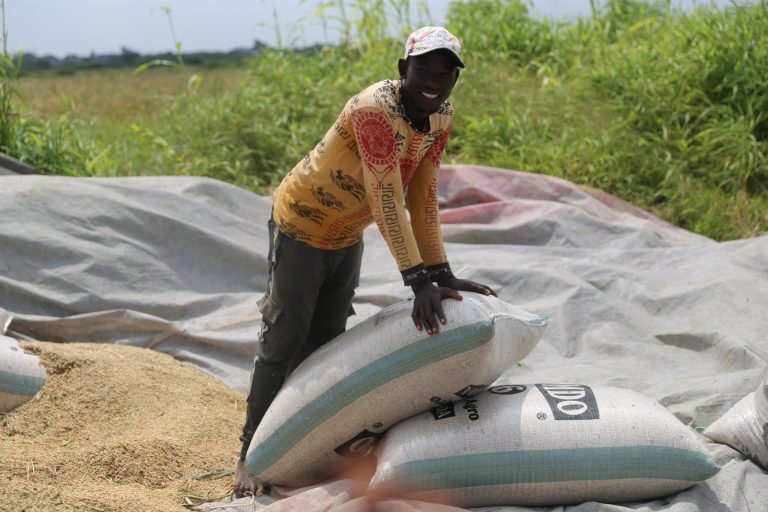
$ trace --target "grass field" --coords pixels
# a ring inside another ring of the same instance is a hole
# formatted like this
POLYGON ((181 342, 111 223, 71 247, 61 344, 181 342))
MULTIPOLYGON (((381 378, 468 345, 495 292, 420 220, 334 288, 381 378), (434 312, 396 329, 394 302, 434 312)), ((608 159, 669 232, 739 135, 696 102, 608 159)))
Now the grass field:
MULTIPOLYGON (((722 241, 760 235, 768 232, 768 58, 768 5, 765 0, 718 10, 708 6, 685 12, 676 11, 665 1, 612 0, 591 18, 565 24, 531 18, 524 2, 509 0, 476 0, 451 4, 446 25, 463 38, 468 68, 463 72, 453 95, 457 113, 445 160, 550 174, 610 192, 682 227, 722 241)), ((266 194, 326 131, 349 96, 376 80, 395 77, 402 37, 388 37, 396 28, 376 20, 395 20, 408 27, 402 9, 409 1, 355 0, 352 4, 368 9, 359 19, 346 19, 345 44, 310 55, 271 50, 240 68, 208 69, 152 69, 134 76, 127 70, 82 71, 69 76, 39 75, 5 79, 5 92, 15 87, 19 95, 0 130, 0 150, 50 172, 82 176, 161 174, 205 175, 224 180, 266 194), (203 77, 198 86, 192 75, 203 77)))
POLYGON ((20 103, 26 115, 53 120, 64 115, 86 122, 93 121, 101 125, 117 127, 136 122, 152 122, 162 116, 177 97, 187 93, 194 76, 202 76, 198 91, 204 95, 218 95, 230 93, 238 88, 246 74, 247 68, 202 69, 188 68, 184 71, 168 68, 156 68, 134 75, 129 68, 71 71, 64 73, 39 73, 24 77, 18 84, 20 103))

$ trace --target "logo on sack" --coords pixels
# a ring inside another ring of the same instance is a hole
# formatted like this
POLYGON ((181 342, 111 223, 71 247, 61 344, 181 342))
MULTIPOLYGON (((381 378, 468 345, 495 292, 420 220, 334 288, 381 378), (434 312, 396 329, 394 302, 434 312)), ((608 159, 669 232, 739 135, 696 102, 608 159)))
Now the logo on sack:
POLYGON ((521 393, 527 389, 527 387, 523 385, 500 385, 489 388, 489 392, 493 394, 510 395, 521 393))
POLYGON ((450 402, 441 405, 437 407, 431 409, 430 411, 435 420, 447 419, 445 418, 455 417, 455 413, 454 404, 450 402))
POLYGON ((364 429, 363 431, 348 441, 339 446, 334 450, 338 455, 349 458, 358 458, 367 456, 371 454, 379 438, 383 437, 383 433, 374 433, 364 429))
POLYGON ((486 389, 489 386, 481 385, 469 385, 464 388, 454 393, 457 396, 462 399, 467 399, 486 389))
POLYGON ((555 420, 588 420, 599 419, 599 411, 594 394, 590 387, 582 385, 567 385, 537 384, 536 386, 545 397, 550 407, 555 420))
POLYGON ((464 403, 461 408, 467 411, 469 419, 476 422, 480 417, 479 412, 477 406, 477 400, 470 398, 464 400, 464 403))
POLYGON ((431 413, 436 420, 447 419, 445 418, 455 417, 454 403, 448 400, 445 400, 439 397, 435 396, 430 399, 431 402, 438 404, 438 406, 430 410, 431 413))

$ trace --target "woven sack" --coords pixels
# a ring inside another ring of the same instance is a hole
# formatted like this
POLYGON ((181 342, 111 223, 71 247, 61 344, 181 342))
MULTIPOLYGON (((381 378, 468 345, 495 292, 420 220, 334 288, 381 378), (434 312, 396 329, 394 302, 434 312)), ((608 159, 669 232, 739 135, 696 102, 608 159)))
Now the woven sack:
POLYGON ((8 412, 31 399, 42 387, 47 377, 46 372, 37 356, 25 353, 19 346, 17 341, 6 336, 0 335, 0 412, 8 412))
POLYGON ((756 391, 749 394, 738 402, 721 417, 713 423, 705 430, 704 435, 717 442, 729 445, 768 470, 768 376, 756 391))
POLYGON ((540 339, 546 319, 512 306, 499 299, 472 293, 463 293, 463 301, 444 300, 442 304, 448 321, 437 334, 430 336, 416 329, 411 318, 413 301, 403 301, 386 308, 338 337, 311 355, 289 377, 271 405, 255 433, 247 453, 246 470, 269 483, 295 487, 317 483, 351 460, 369 454, 379 437, 393 424, 443 402, 467 396, 490 384, 512 365, 526 356, 540 339))
POLYGON ((374 493, 444 503, 460 507, 564 505, 592 501, 611 503, 651 499, 679 491, 716 474, 719 469, 694 433, 658 403, 636 392, 608 387, 592 388, 581 385, 496 385, 470 399, 434 409, 398 424, 388 431, 379 446, 378 466, 370 487, 374 493))

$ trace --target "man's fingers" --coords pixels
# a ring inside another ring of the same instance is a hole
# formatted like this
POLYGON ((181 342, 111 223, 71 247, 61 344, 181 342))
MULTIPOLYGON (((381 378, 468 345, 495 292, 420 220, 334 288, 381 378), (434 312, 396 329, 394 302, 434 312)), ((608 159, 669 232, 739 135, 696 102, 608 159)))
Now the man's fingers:
POLYGON ((482 294, 487 295, 495 295, 495 293, 489 286, 476 283, 472 282, 472 287, 473 289, 471 291, 482 294))
MULTIPOLYGON (((433 306, 434 315, 430 315, 433 319, 435 314, 441 323, 445 324, 447 320, 446 319, 441 303, 440 299, 438 299, 433 306)), ((437 325, 435 325, 435 330, 437 330, 437 325)))
POLYGON ((430 311, 422 317, 422 322, 427 331, 428 334, 432 335, 438 331, 438 325, 435 319, 434 311, 430 311))
POLYGON ((471 282, 472 287, 473 289, 469 291, 471 291, 482 294, 486 295, 490 295, 497 296, 496 292, 493 289, 486 285, 478 284, 480 283, 471 282))
POLYGON ((473 291, 479 293, 483 293, 483 294, 487 293, 489 289, 488 288, 487 286, 472 282, 473 291))
POLYGON ((426 333, 430 335, 438 331, 438 326, 437 322, 435 318, 435 313, 434 308, 429 305, 425 305, 423 309, 418 312, 418 323, 428 332, 426 333))
POLYGON ((429 316, 426 311, 424 311, 420 308, 414 310, 412 314, 412 319, 418 331, 425 329, 427 332, 427 334, 432 334, 433 326, 429 322, 429 316))
POLYGON ((446 290, 443 295, 443 298, 451 298, 457 300, 463 300, 463 296, 456 290, 450 289, 444 289, 446 290))
POLYGON ((491 295, 496 296, 496 294, 494 290, 488 286, 486 285, 478 285, 480 289, 480 293, 482 293, 486 295, 491 295))
MULTIPOLYGON (((463 300, 463 296, 457 290, 446 287, 435 287, 426 295, 417 296, 411 316, 415 326, 419 330, 425 329, 429 335, 439 332, 439 328, 440 324, 446 324, 447 318, 443 309, 441 301, 447 298, 458 300, 463 300)), ((475 283, 475 287, 478 291, 486 289, 475 283)))

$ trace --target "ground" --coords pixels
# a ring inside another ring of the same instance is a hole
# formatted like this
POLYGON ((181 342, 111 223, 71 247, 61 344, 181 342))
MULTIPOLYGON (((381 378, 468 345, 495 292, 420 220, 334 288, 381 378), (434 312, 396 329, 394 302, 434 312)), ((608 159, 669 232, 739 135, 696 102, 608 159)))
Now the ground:
POLYGON ((39 354, 49 375, 44 387, 35 398, 3 417, 0 423, 0 509, 17 511, 80 510, 105 511, 184 511, 184 506, 223 497, 231 493, 231 475, 239 445, 237 437, 244 414, 244 397, 213 378, 156 351, 119 345, 83 344, 27 343, 24 350, 39 354))

